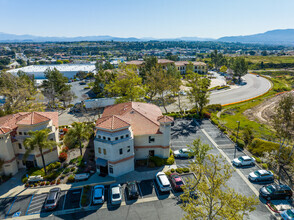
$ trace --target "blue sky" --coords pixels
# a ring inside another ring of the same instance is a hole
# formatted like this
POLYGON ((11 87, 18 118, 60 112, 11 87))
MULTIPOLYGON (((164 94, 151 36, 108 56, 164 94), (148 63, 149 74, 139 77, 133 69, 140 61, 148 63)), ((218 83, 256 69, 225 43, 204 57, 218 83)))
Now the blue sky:
POLYGON ((294 17, 293 13, 294 5, 294 0, 0 0, 0 32, 16 34, 29 34, 43 36, 78 36, 101 35, 109 35, 121 37, 153 37, 160 38, 171 37, 192 36, 216 38, 225 36, 255 34, 274 29, 281 29, 294 28, 294 17))

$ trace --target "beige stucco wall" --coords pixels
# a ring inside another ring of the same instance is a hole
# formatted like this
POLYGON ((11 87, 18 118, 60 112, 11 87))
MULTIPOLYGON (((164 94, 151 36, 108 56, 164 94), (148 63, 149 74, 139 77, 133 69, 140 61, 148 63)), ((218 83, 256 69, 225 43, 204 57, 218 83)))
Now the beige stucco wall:
MULTIPOLYGON (((48 164, 53 162, 58 161, 58 152, 56 148, 55 149, 48 153, 44 155, 44 157, 46 165, 48 165, 48 164)), ((44 166, 43 165, 41 156, 37 156, 39 157, 36 157, 37 166, 40 167, 44 166)), ((44 150, 47 151, 47 150, 48 149, 44 150)))

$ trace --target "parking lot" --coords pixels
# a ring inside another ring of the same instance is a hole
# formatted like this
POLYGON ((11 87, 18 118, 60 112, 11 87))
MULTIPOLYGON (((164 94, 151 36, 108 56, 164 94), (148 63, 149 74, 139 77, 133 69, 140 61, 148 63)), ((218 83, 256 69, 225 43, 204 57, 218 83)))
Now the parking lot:
MULTIPOLYGON (((191 145, 195 139, 199 138, 203 143, 207 144, 212 148, 208 153, 215 155, 220 155, 220 151, 212 144, 212 141, 216 143, 219 149, 221 149, 232 161, 235 157, 234 156, 235 146, 228 137, 221 133, 219 129, 215 126, 208 120, 197 121, 195 120, 176 120, 171 133, 171 147, 173 151, 188 147, 186 145, 191 145), (210 140, 208 136, 211 138, 210 140)), ((255 194, 247 183, 243 179, 238 173, 234 172, 232 176, 228 182, 228 186, 232 187, 237 192, 247 196, 255 195, 255 194)), ((271 219, 272 215, 270 211, 266 207, 263 203, 266 201, 261 200, 255 211, 251 212, 249 215, 249 219, 260 219, 260 216, 263 216, 263 219, 271 219)), ((238 168, 245 177, 246 178, 248 177, 249 173, 260 169, 256 166, 250 167, 238 168)), ((175 160, 177 167, 188 167, 191 159, 179 158, 181 159, 176 158, 175 160)), ((252 183, 253 187, 258 191, 262 186, 269 183, 252 183)), ((241 151, 237 151, 236 156, 237 157, 245 155, 245 153, 241 151)))
MULTIPOLYGON (((80 204, 81 200, 82 188, 77 188, 75 189, 71 189, 67 191, 61 191, 61 195, 56 209, 53 211, 45 211, 44 206, 48 193, 20 196, 2 199, 0 201, 0 219, 10 218, 16 216, 21 216, 38 214, 42 217, 46 217, 55 212, 65 210, 75 210, 81 208, 80 204)), ((138 188, 139 192, 139 196, 137 200, 129 200, 126 195, 126 183, 121 183, 122 195, 122 205, 131 205, 138 200, 142 200, 139 202, 144 202, 144 199, 152 199, 149 201, 164 200, 172 197, 169 196, 179 196, 181 193, 175 193, 174 189, 171 192, 163 193, 159 190, 159 187, 155 179, 149 179, 137 183, 138 188)), ((115 206, 111 204, 110 197, 110 186, 106 184, 105 189, 105 201, 103 205, 94 205, 91 200, 90 206, 93 210, 97 210, 103 207, 109 210, 114 210, 119 208, 121 206, 115 206)))

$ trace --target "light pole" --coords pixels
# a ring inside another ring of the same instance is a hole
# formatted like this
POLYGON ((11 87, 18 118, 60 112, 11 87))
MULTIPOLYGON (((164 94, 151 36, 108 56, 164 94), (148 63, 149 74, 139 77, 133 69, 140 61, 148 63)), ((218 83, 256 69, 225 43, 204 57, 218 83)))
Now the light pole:
POLYGON ((238 125, 237 131, 236 142, 235 146, 234 159, 236 156, 236 150, 238 146, 237 141, 238 143, 238 136, 240 124, 240 121, 237 121, 238 125))

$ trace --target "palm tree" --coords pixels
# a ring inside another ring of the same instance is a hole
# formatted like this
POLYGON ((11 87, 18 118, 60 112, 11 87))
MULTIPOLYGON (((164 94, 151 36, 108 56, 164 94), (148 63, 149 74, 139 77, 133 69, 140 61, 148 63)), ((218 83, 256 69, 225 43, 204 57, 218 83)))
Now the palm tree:
POLYGON ((3 166, 5 161, 4 160, 0 158, 0 170, 2 170, 3 166))
POLYGON ((48 138, 50 131, 49 129, 45 129, 41 130, 35 131, 30 131, 27 133, 31 136, 30 137, 25 139, 24 141, 24 145, 26 149, 26 151, 24 156, 25 160, 29 154, 33 151, 37 149, 39 150, 42 160, 45 175, 47 174, 45 161, 43 153, 44 148, 45 149, 52 149, 54 145, 55 147, 57 144, 57 142, 50 140, 48 140, 48 138))
POLYGON ((92 133, 92 128, 88 125, 85 123, 78 122, 74 122, 72 125, 72 126, 66 134, 64 139, 64 143, 68 145, 67 142, 70 145, 78 143, 80 149, 80 153, 82 157, 82 142, 89 139, 92 133))

